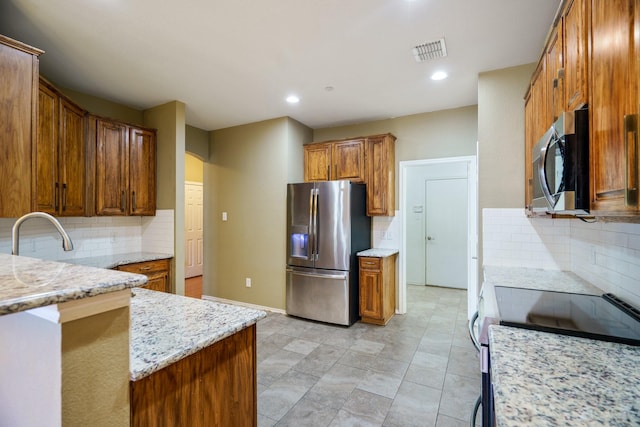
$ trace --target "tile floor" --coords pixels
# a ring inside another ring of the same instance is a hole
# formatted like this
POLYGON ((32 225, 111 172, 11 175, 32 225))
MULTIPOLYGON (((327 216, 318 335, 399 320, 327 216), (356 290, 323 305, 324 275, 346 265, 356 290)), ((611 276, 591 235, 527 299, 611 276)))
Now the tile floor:
POLYGON ((385 327, 358 323, 348 328, 298 319, 279 314, 271 314, 257 324, 258 389, 258 427, 283 426, 358 426, 439 427, 468 426, 471 411, 480 391, 479 360, 467 333, 466 291, 435 287, 409 286, 407 315, 395 315, 385 327))

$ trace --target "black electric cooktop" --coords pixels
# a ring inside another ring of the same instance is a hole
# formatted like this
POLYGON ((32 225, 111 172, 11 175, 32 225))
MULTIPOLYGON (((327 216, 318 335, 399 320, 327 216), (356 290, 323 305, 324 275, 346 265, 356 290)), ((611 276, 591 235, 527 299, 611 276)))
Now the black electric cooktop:
POLYGON ((504 325, 549 332, 640 346, 640 311, 612 294, 605 294, 601 296, 496 286, 495 291, 500 320, 500 324, 504 325))

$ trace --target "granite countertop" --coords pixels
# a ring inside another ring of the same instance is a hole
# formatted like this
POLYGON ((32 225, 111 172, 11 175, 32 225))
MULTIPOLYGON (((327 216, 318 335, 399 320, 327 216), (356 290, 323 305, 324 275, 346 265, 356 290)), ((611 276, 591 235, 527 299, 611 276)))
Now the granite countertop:
POLYGON ((357 256, 362 257, 373 257, 382 258, 386 257, 391 256, 400 252, 396 249, 380 248, 372 248, 359 252, 357 252, 357 256))
POLYGON ((130 350, 130 378, 134 381, 145 377, 249 326, 266 316, 266 312, 238 306, 219 303, 138 288, 133 290, 131 299, 130 350))
POLYGON ((640 347, 503 326, 495 325, 489 328, 491 363, 496 419, 496 425, 502 427, 579 425, 620 426, 640 425, 640 347))
POLYGON ((41 307, 89 297, 143 285, 147 282, 147 277, 142 275, 44 260, 4 254, 0 254, 0 315, 4 315, 41 307))
POLYGON ((483 266, 484 279, 484 283, 495 286, 516 287, 530 289, 548 290, 562 292, 596 295, 603 295, 601 290, 572 272, 566 271, 538 269, 532 268, 489 266, 483 266))
POLYGON ((173 255, 164 253, 144 252, 133 252, 131 253, 117 254, 104 256, 80 258, 66 260, 63 262, 68 262, 73 264, 110 269, 120 266, 134 263, 158 260, 163 259, 173 258, 173 255))

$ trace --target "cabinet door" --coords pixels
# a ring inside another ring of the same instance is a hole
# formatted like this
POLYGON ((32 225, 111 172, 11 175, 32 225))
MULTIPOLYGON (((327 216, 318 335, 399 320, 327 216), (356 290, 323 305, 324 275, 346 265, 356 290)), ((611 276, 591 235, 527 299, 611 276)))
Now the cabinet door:
POLYGON ((308 144, 304 146, 304 182, 319 181, 327 181, 331 179, 331 160, 332 148, 331 144, 328 143, 324 144, 308 144))
POLYGON ((126 215, 128 211, 128 148, 128 139, 127 126, 119 123, 98 119, 96 127, 96 215, 126 215))
POLYGON ((145 215, 150 216, 155 215, 156 205, 156 148, 155 133, 151 131, 133 128, 131 127, 129 141, 129 213, 132 215, 145 215))
POLYGON ((538 65, 533 75, 531 87, 531 95, 533 99, 533 106, 534 110, 533 117, 533 140, 538 141, 550 127, 552 123, 551 117, 549 111, 547 99, 547 92, 545 59, 543 58, 538 65))
POLYGON ((342 141, 333 143, 332 159, 333 169, 331 176, 331 180, 349 180, 353 182, 365 182, 365 139, 357 139, 359 140, 342 141))
POLYGON ((588 82, 587 66, 588 38, 588 1, 584 0, 571 0, 568 4, 563 17, 563 24, 564 28, 563 35, 564 40, 563 44, 565 73, 564 84, 565 97, 564 108, 567 111, 572 111, 579 108, 588 102, 587 94, 588 82))
POLYGON ((58 158, 58 110, 59 99, 58 95, 48 87, 41 83, 39 88, 38 109, 38 127, 36 147, 36 210, 46 212, 53 215, 57 214, 59 207, 59 197, 58 158))
POLYGON ((6 37, 0 35, 0 115, 0 182, 2 186, 0 193, 0 217, 15 218, 27 213, 36 207, 34 182, 36 174, 33 168, 33 159, 37 137, 37 110, 36 105, 38 97, 38 56, 43 52, 6 37))
POLYGON ((548 100, 547 98, 550 121, 552 124, 560 115, 564 109, 564 89, 563 66, 563 48, 562 43, 563 41, 562 20, 553 30, 546 49, 546 77, 548 100))
POLYGON ((380 271, 369 270, 361 269, 359 278, 360 286, 360 315, 363 317, 377 319, 382 319, 383 315, 382 310, 382 277, 380 271))
POLYGON ((151 290, 165 292, 169 292, 168 287, 168 272, 160 272, 150 275, 149 275, 147 284, 143 288, 151 290))
POLYGON ((637 196, 638 187, 637 178, 637 132, 625 128, 625 117, 633 117, 637 112, 637 79, 635 59, 636 55, 634 43, 634 0, 593 0, 591 12, 591 46, 592 44, 589 114, 590 112, 590 138, 592 210, 602 215, 613 212, 622 212, 633 213, 638 211, 637 196), (625 177, 628 159, 632 168, 631 174, 636 176, 626 189, 625 177), (632 197, 630 206, 625 206, 625 192, 632 197), (629 150, 624 149, 628 145, 629 150))
POLYGON ((367 168, 368 172, 367 185, 367 215, 372 216, 393 216, 395 212, 395 152, 394 143, 395 139, 389 135, 376 137, 368 138, 367 143, 367 168))
POLYGON ((80 108, 64 99, 60 99, 59 130, 59 152, 58 159, 60 194, 59 209, 58 214, 65 216, 81 216, 85 214, 86 202, 85 192, 86 176, 85 112, 80 108))

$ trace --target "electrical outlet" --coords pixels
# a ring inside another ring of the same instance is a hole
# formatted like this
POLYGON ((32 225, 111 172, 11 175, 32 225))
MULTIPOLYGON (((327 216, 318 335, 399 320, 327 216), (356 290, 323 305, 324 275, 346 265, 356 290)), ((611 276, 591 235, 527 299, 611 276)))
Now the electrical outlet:
POLYGON ((222 221, 226 221, 228 220, 228 216, 227 212, 222 212, 222 221))
POLYGON ((252 279, 248 277, 245 279, 245 283, 246 287, 250 288, 252 285, 251 280, 252 279))

